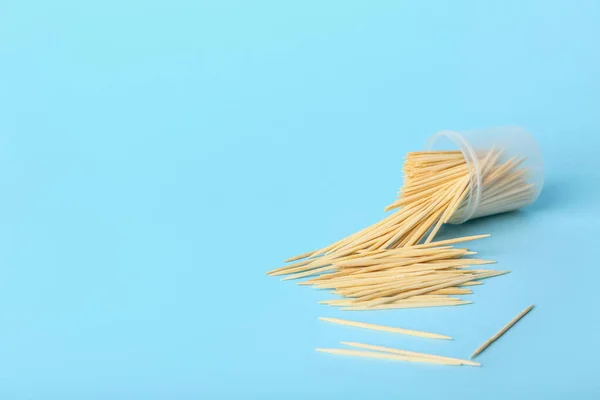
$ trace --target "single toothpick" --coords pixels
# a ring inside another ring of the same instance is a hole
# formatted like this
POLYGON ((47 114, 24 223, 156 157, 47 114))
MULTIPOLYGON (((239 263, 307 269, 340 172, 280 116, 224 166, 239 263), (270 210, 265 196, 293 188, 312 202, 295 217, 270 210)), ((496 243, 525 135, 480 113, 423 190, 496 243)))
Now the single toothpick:
POLYGON ((387 304, 376 306, 371 307, 361 306, 354 306, 343 308, 341 308, 341 311, 363 311, 384 310, 397 309, 420 308, 442 307, 451 306, 456 306, 460 305, 471 304, 473 301, 440 301, 438 302, 421 302, 405 303, 387 304))
POLYGON ((439 334, 419 331, 400 328, 397 328, 367 323, 346 320, 334 318, 321 317, 318 319, 325 321, 342 325, 387 332, 396 333, 427 338, 438 339, 451 340, 452 338, 448 336, 439 334))
POLYGON ((533 309, 534 305, 532 304, 521 312, 508 323, 494 335, 480 346, 471 354, 470 358, 473 358, 482 352, 495 341, 503 335, 507 331, 517 322, 528 313, 533 309))
POLYGON ((387 353, 341 349, 317 348, 315 351, 333 354, 344 355, 359 357, 373 358, 394 360, 412 362, 459 366, 462 364, 457 361, 445 360, 423 357, 405 356, 387 353))
POLYGON ((343 342, 343 341, 339 343, 347 346, 388 353, 398 354, 407 356, 428 358, 453 362, 458 362, 463 365, 477 366, 481 366, 481 364, 473 361, 454 358, 410 351, 374 345, 360 343, 354 342, 343 342))

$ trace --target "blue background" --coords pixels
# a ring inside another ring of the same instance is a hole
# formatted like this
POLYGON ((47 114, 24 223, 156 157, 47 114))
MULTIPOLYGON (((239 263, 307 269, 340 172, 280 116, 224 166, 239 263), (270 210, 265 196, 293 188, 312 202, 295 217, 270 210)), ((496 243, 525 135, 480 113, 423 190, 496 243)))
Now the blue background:
POLYGON ((600 2, 596 1, 509 1, 496 3, 477 1, 258 1, 134 0, 78 1, 4 0, 0 8, 0 399, 196 399, 241 398, 271 399, 446 398, 599 398, 600 386, 597 375, 599 317, 597 248, 599 213, 600 2), (514 272, 476 287, 469 306, 347 314, 317 304, 327 294, 264 275, 287 257, 325 245, 382 218, 400 183, 403 153, 420 149, 428 136, 441 129, 467 129, 508 124, 522 125, 538 138, 546 161, 546 187, 537 203, 524 211, 480 220, 442 231, 442 237, 490 232, 493 236, 470 247, 514 272), (479 358, 483 368, 429 366, 340 357, 313 352, 314 347, 334 347, 344 339, 460 357, 465 356, 531 302, 537 308, 479 358), (358 320, 449 334, 455 341, 434 341, 323 324, 317 316, 343 316, 358 320))

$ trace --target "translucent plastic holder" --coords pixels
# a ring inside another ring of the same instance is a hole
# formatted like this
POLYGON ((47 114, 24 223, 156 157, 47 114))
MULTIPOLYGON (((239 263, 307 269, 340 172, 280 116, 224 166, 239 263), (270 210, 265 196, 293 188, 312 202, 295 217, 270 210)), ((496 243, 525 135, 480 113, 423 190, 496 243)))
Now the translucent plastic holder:
POLYGON ((428 139, 425 148, 430 151, 461 150, 470 172, 470 183, 466 201, 453 215, 448 223, 459 224, 471 219, 519 209, 532 204, 538 198, 543 186, 544 178, 544 171, 542 155, 539 147, 533 136, 523 128, 515 126, 507 126, 460 132, 446 130, 438 132, 428 139))

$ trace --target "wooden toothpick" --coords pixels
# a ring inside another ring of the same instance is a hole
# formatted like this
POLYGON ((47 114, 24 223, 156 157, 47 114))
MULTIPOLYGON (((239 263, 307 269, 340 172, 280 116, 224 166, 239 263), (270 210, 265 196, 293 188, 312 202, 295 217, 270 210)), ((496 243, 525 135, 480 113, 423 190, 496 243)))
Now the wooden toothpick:
POLYGON ((473 358, 482 352, 495 341, 500 337, 507 331, 517 322, 524 316, 528 313, 533 309, 534 305, 532 304, 521 312, 508 323, 494 335, 480 346, 471 354, 470 358, 473 358))
POLYGON ((481 366, 481 364, 477 362, 455 358, 448 357, 430 354, 426 353, 422 353, 398 349, 381 346, 360 343, 354 342, 343 342, 342 340, 341 344, 352 347, 361 348, 369 350, 402 355, 407 356, 428 358, 446 361, 454 362, 458 362, 463 365, 477 366, 481 366))
POLYGON ((461 366, 461 363, 457 361, 445 360, 423 357, 405 356, 388 353, 384 353, 367 351, 350 350, 344 349, 339 349, 317 348, 315 351, 333 354, 372 358, 395 360, 401 361, 436 364, 461 366))
POLYGON ((318 319, 325 321, 342 325, 357 327, 367 329, 389 332, 421 337, 427 338, 438 339, 451 340, 452 338, 448 336, 439 334, 419 331, 400 328, 397 328, 367 323, 346 320, 334 318, 321 317, 318 319))
POLYGON ((432 294, 465 294, 471 292, 459 287, 482 284, 476 280, 499 275, 498 273, 469 269, 469 266, 487 264, 494 261, 466 257, 477 253, 465 248, 454 248, 456 244, 490 236, 480 235, 434 241, 445 223, 460 223, 469 219, 516 209, 532 202, 537 193, 536 184, 532 182, 526 160, 519 155, 505 153, 501 147, 494 147, 475 152, 476 159, 467 161, 461 151, 423 151, 407 153, 403 167, 404 182, 396 200, 386 208, 393 211, 379 221, 325 247, 289 258, 286 265, 269 271, 271 276, 286 276, 281 280, 292 280, 309 277, 308 281, 297 283, 301 285, 315 285, 315 288, 332 290, 334 294, 342 296, 340 301, 327 302, 332 306, 344 306, 349 310, 381 309, 456 305, 469 303, 455 299, 442 299, 431 302, 424 297, 432 294), (474 179, 474 164, 478 164, 478 179, 474 179), (474 193, 478 194, 474 203, 474 193))

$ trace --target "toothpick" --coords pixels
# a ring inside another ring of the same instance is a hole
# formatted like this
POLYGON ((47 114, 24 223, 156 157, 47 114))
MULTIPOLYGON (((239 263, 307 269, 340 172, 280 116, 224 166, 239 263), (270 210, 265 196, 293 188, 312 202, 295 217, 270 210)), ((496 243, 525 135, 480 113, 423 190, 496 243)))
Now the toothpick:
POLYGON ((321 317, 318 319, 325 321, 343 325, 386 332, 397 333, 406 335, 415 336, 426 338, 438 339, 451 340, 452 338, 448 336, 439 334, 419 331, 400 328, 397 328, 367 323, 350 321, 334 318, 321 317))
POLYGON ((489 346, 499 338, 523 317, 533 309, 534 305, 533 304, 528 307, 522 311, 495 334, 489 339, 480 346, 471 354, 470 358, 473 358, 485 350, 489 346))
POLYGON ((355 342, 345 342, 343 340, 340 344, 352 347, 361 348, 388 353, 398 354, 406 356, 419 357, 434 359, 442 361, 457 362, 463 365, 477 366, 481 366, 480 363, 468 360, 461 359, 442 356, 424 353, 410 351, 392 348, 381 346, 366 344, 355 342))
POLYGON ((341 311, 363 311, 386 310, 396 309, 417 308, 442 307, 463 305, 472 303, 472 301, 464 301, 450 301, 428 302, 424 302, 420 303, 416 302, 412 303, 386 304, 375 306, 352 306, 344 308, 341 308, 341 311))
POLYGON ((386 353, 363 351, 340 349, 317 348, 315 351, 333 354, 360 357, 385 359, 410 362, 435 364, 460 366, 462 363, 455 361, 449 361, 423 357, 404 356, 386 353))

